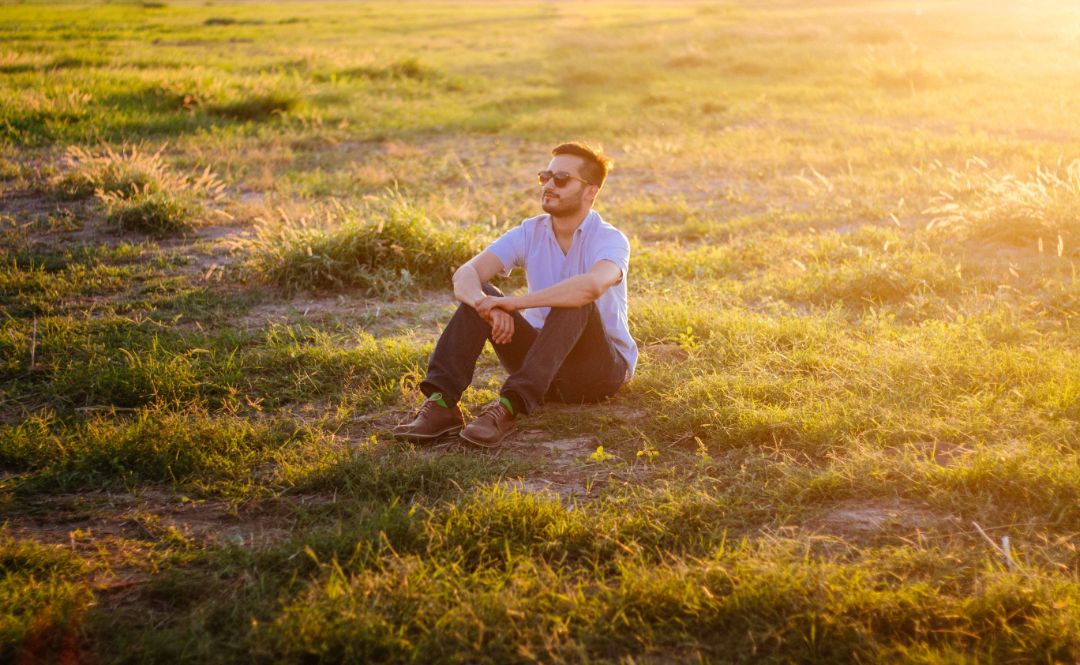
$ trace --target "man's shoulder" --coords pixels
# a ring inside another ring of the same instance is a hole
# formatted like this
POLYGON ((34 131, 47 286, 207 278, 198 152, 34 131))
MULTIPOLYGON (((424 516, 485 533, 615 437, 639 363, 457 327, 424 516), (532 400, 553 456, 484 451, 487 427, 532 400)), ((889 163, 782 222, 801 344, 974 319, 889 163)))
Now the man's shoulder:
POLYGON ((526 238, 531 237, 535 230, 541 226, 549 216, 545 214, 540 215, 524 219, 517 225, 506 230, 503 235, 517 234, 524 233, 526 238))
POLYGON ((545 213, 536 216, 524 219, 520 224, 520 226, 530 230, 539 226, 549 219, 549 215, 545 213))
POLYGON ((614 226, 598 216, 597 223, 595 224, 593 236, 598 241, 604 244, 624 244, 628 246, 629 242, 627 237, 624 233, 614 226))
POLYGON ((505 241, 512 239, 519 241, 523 239, 527 240, 532 237, 534 231, 543 221, 547 216, 545 214, 533 217, 524 219, 518 225, 510 227, 503 232, 496 242, 505 241))

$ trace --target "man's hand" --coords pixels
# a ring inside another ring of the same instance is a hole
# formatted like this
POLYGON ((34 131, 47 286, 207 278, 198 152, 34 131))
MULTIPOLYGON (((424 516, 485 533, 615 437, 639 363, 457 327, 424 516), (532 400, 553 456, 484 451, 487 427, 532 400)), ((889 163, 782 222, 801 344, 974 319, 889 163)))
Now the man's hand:
POLYGON ((514 320, 512 315, 500 309, 491 309, 487 318, 492 328, 492 341, 496 344, 505 344, 511 341, 514 331, 514 320))
POLYGON ((509 313, 517 310, 514 297, 505 297, 485 296, 475 301, 473 305, 476 310, 482 317, 487 318, 491 312, 497 309, 505 313, 509 313))

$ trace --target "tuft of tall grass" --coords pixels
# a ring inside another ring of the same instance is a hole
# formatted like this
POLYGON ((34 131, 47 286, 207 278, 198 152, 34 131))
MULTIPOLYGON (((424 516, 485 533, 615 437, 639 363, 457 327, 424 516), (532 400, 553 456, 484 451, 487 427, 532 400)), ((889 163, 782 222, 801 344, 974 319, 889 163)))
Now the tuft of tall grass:
POLYGON ((153 153, 145 153, 134 147, 117 151, 109 146, 97 155, 73 145, 64 158, 65 173, 52 181, 52 188, 61 198, 74 199, 95 195, 102 205, 108 221, 119 228, 161 236, 191 231, 202 210, 201 198, 216 198, 221 196, 224 186, 207 166, 203 171, 187 175, 178 174, 168 167, 162 157, 164 147, 153 153))
POLYGON ((239 19, 232 17, 210 17, 203 21, 203 26, 222 26, 245 25, 260 25, 264 23, 264 21, 256 19, 239 19))
POLYGON ((242 244, 251 257, 250 266, 258 276, 290 293, 303 290, 358 289, 369 294, 387 296, 415 287, 446 287, 455 269, 479 250, 481 234, 477 228, 460 228, 430 219, 425 213, 400 195, 393 193, 366 203, 362 209, 349 208, 339 203, 314 209, 310 214, 294 219, 282 214, 277 219, 258 219, 254 237, 242 244))
POLYGON ((77 146, 70 146, 61 161, 62 175, 52 179, 51 188, 58 197, 70 200, 88 198, 99 192, 115 194, 121 196, 132 196, 138 193, 156 193, 168 188, 181 186, 183 181, 170 172, 162 157, 163 148, 151 153, 140 151, 138 147, 115 150, 107 145, 101 153, 93 153, 77 146))
POLYGON ((913 249, 908 251, 888 253, 872 251, 833 260, 823 256, 808 265, 803 263, 797 271, 765 280, 766 289, 788 300, 828 305, 841 303, 849 307, 865 308, 883 303, 895 303, 906 299, 930 294, 943 295, 956 292, 965 285, 956 269, 939 253, 913 249))
POLYGON ((157 236, 162 236, 191 232, 201 210, 198 199, 189 191, 159 191, 153 192, 139 191, 132 195, 123 195, 117 192, 105 192, 100 197, 104 207, 107 221, 123 230, 140 232, 157 236))
POLYGON ((981 164, 972 165, 966 172, 953 171, 950 175, 952 192, 944 191, 924 213, 933 216, 927 227, 970 239, 988 240, 1028 246, 1038 243, 1047 251, 1073 255, 1080 253, 1080 170, 1079 158, 1064 166, 1050 167, 1037 166, 1033 174, 1024 180, 1013 176, 995 177, 980 168, 981 164))

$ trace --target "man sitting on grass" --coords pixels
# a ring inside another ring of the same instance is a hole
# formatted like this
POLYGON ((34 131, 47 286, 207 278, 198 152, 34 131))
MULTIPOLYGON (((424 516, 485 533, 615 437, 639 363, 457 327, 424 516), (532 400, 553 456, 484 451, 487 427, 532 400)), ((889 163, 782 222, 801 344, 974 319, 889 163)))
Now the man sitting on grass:
POLYGON ((598 151, 577 142, 554 147, 548 169, 538 172, 544 214, 524 220, 458 269, 453 276, 454 294, 461 303, 439 338, 420 389, 428 397, 413 420, 392 430, 396 437, 422 442, 460 431, 460 437, 476 445, 494 447, 516 428, 516 417, 530 412, 547 400, 575 403, 594 402, 610 397, 633 375, 638 349, 628 330, 626 277, 630 246, 625 236, 590 209, 604 182, 612 162, 598 151), (486 406, 477 418, 465 426, 457 402, 472 380, 477 359, 489 339, 508 375, 499 399, 486 406), (487 282, 497 274, 508 274, 516 265, 525 268, 529 293, 519 296, 505 296, 487 282))

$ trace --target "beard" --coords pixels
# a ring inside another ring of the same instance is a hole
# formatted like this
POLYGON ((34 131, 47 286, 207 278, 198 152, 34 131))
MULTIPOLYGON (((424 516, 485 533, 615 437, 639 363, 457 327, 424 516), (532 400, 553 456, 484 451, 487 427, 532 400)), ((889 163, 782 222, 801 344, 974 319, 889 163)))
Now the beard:
POLYGON ((582 197, 566 196, 559 196, 556 198, 542 197, 541 208, 548 214, 559 217, 570 216, 581 211, 584 202, 582 197))

